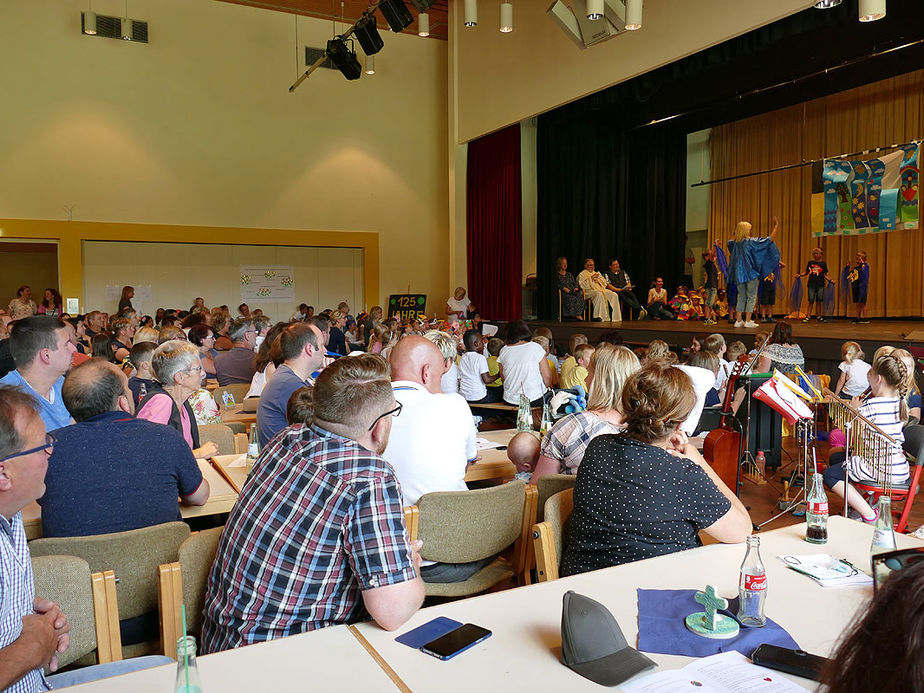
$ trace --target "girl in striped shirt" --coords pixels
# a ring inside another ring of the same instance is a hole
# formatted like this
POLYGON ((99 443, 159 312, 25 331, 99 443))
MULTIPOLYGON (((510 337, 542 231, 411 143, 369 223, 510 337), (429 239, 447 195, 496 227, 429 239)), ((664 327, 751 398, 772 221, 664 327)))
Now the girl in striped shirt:
POLYGON ((907 368, 901 359, 890 353, 876 358, 867 375, 872 396, 860 405, 860 398, 853 398, 852 404, 859 407, 859 413, 877 426, 896 442, 885 461, 879 461, 879 466, 886 465, 887 469, 879 469, 874 461, 866 459, 860 455, 852 455, 850 460, 845 463, 845 452, 832 453, 829 459, 829 466, 824 472, 824 484, 840 497, 844 498, 846 486, 846 501, 855 513, 867 523, 874 523, 878 515, 855 488, 845 482, 845 465, 849 470, 851 479, 868 482, 882 483, 886 476, 892 485, 904 484, 909 478, 909 467, 902 448, 904 440, 902 428, 907 418, 907 407, 904 399, 907 392, 907 368))

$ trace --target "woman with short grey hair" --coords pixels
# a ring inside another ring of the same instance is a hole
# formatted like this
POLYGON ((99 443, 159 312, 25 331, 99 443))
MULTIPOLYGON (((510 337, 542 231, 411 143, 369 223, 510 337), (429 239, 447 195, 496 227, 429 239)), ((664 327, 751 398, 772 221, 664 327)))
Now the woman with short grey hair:
POLYGON ((210 441, 200 446, 196 420, 188 399, 197 392, 201 383, 202 369, 197 348, 187 341, 171 340, 159 345, 152 355, 152 367, 156 380, 155 386, 147 394, 138 407, 136 418, 143 419, 171 426, 181 434, 197 458, 208 458, 218 453, 218 446, 210 441))

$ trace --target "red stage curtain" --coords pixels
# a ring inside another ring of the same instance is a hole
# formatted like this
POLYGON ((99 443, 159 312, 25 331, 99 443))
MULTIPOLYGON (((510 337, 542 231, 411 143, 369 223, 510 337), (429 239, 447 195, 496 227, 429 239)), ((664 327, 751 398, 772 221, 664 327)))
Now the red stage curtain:
POLYGON ((508 320, 522 317, 522 241, 520 129, 518 124, 469 143, 467 163, 467 268, 469 297, 485 320, 508 320))

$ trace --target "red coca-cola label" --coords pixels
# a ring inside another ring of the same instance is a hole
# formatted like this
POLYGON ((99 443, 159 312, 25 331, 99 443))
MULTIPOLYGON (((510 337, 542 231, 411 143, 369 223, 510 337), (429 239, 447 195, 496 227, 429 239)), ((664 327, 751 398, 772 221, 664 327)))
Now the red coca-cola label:
POLYGON ((808 503, 808 512, 813 514, 820 515, 827 515, 829 511, 827 501, 822 503, 808 503))
POLYGON ((747 590, 761 591, 766 589, 767 583, 766 575, 758 575, 744 574, 744 588, 747 590))

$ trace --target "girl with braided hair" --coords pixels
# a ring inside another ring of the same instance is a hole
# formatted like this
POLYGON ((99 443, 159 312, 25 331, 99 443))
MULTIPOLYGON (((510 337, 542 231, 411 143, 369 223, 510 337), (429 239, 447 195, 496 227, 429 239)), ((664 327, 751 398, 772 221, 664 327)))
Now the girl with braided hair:
POLYGON ((851 479, 882 484, 884 476, 891 485, 906 483, 909 478, 909 467, 902 448, 904 440, 902 428, 907 418, 907 408, 905 400, 908 390, 908 372, 905 363, 894 352, 882 354, 875 358, 867 376, 872 396, 863 401, 858 397, 852 398, 851 403, 865 417, 896 441, 885 460, 878 463, 887 465, 885 469, 877 468, 877 463, 855 454, 847 462, 845 452, 834 452, 829 458, 829 466, 823 473, 825 485, 841 498, 845 498, 852 511, 849 516, 873 524, 877 518, 877 513, 853 486, 845 482, 845 465, 849 470, 851 479))

